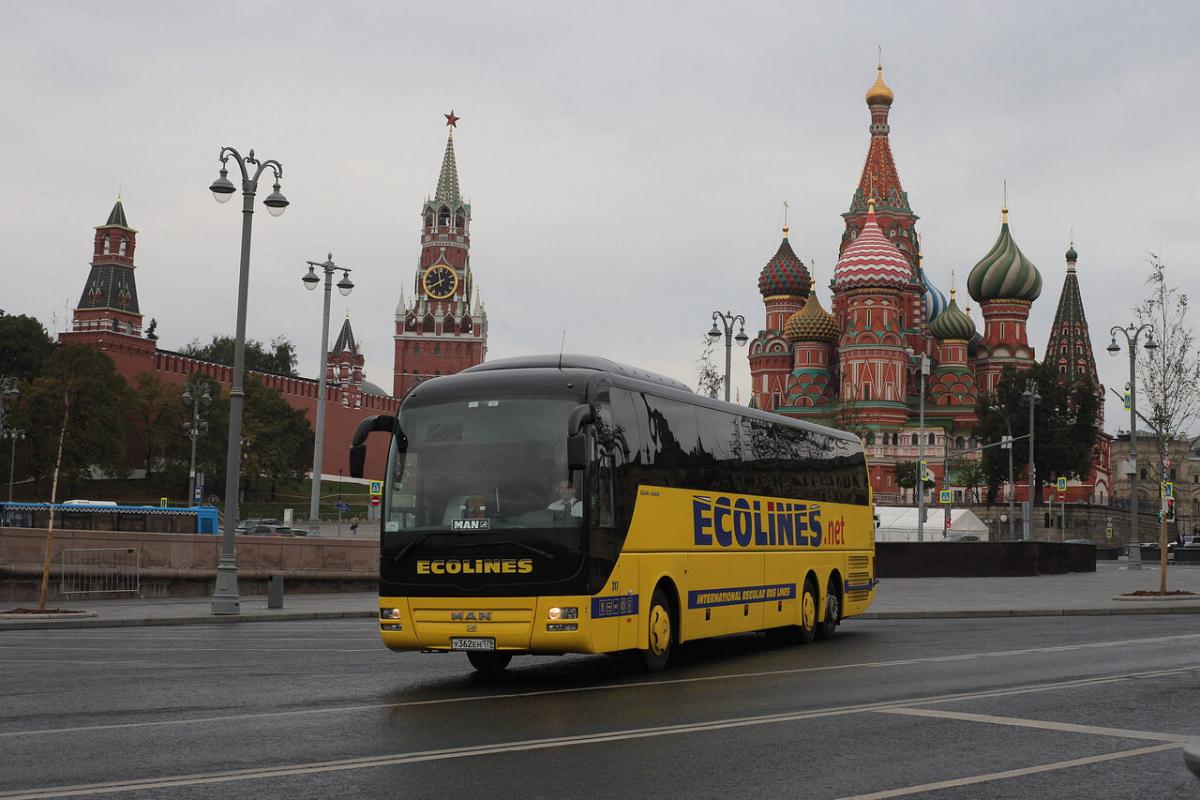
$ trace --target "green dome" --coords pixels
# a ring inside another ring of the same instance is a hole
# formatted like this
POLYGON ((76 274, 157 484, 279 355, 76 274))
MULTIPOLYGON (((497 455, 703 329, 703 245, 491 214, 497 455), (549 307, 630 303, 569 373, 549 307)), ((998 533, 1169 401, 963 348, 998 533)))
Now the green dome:
POLYGON ((938 340, 957 340, 970 341, 976 334, 976 329, 973 322, 957 305, 952 292, 952 296, 949 304, 945 310, 940 313, 930 326, 929 330, 938 340))
POLYGON ((1070 245, 1068 250, 1065 255, 1066 261, 1071 262, 1076 262, 1078 255, 1074 247, 1073 248, 1073 241, 1070 245))
POLYGON ((1040 296, 1042 280, 1038 270, 1022 253, 1010 234, 1007 218, 1007 209, 1005 209, 1001 231, 995 243, 987 254, 972 270, 967 281, 967 287, 971 297, 980 303, 992 300, 1022 300, 1032 302, 1040 296))

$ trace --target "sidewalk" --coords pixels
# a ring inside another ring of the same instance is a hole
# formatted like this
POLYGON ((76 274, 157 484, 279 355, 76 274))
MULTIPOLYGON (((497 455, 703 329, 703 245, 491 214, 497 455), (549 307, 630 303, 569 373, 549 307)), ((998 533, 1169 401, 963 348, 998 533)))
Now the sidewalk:
MULTIPOLYGON (((1094 573, 1007 578, 933 578, 880 580, 874 604, 861 619, 891 619, 1183 613, 1200 614, 1200 567, 1170 567, 1168 589, 1194 591, 1199 596, 1182 600, 1119 600, 1114 598, 1129 591, 1159 589, 1158 565, 1145 564, 1140 571, 1129 570, 1124 562, 1101 562, 1094 573)), ((211 598, 132 600, 87 600, 51 603, 52 607, 85 609, 96 614, 92 617, 57 620, 24 620, 0 619, 0 631, 82 627, 110 627, 183 624, 217 624, 306 619, 374 618, 379 612, 375 593, 315 594, 286 594, 283 609, 266 609, 266 596, 241 597, 241 614, 217 616, 210 613, 211 598)), ((1 611, 19 604, 7 604, 1 611)))

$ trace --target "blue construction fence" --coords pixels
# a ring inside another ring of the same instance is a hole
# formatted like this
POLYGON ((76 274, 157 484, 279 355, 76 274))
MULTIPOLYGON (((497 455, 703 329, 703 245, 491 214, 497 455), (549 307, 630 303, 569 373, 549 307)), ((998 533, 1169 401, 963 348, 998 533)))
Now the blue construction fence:
POLYGON ((219 533, 218 512, 214 506, 176 507, 135 506, 95 503, 79 504, 70 502, 57 504, 17 502, 12 503, 0 502, 0 527, 45 528, 49 526, 50 513, 53 508, 56 528, 71 530, 81 530, 202 534, 215 534, 219 533))

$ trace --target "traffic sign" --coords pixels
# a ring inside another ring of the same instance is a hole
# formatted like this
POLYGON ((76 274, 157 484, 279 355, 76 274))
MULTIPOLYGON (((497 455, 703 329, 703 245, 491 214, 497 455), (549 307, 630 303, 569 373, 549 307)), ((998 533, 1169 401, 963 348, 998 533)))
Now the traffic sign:
POLYGON ((1173 482, 1169 481, 1164 481, 1162 484, 1162 494, 1164 498, 1174 499, 1173 482))
POLYGON ((1056 482, 1057 488, 1058 493, 1065 493, 1067 486, 1067 477, 1058 477, 1056 482))
POLYGON ((169 497, 160 497, 160 508, 167 508, 169 503, 169 497))
POLYGON ((939 495, 941 504, 951 504, 953 501, 953 494, 952 490, 940 490, 939 495))
POLYGON ((379 506, 381 501, 380 497, 379 495, 375 495, 371 497, 370 502, 372 506, 379 506))
POLYGON ((382 495, 382 481, 378 480, 371 480, 370 483, 370 495, 382 495))
POLYGON ((1108 525, 1105 530, 1105 534, 1106 540, 1111 541, 1113 536, 1113 529, 1112 525, 1108 525))

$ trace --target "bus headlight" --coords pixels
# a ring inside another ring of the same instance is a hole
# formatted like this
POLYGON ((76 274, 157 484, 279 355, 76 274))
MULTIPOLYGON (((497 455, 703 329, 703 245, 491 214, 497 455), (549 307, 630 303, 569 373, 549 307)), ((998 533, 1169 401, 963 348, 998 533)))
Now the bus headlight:
POLYGON ((553 607, 548 610, 548 619, 552 620, 567 619, 578 619, 578 607, 553 607))
POLYGON ((397 620, 401 618, 401 609, 397 608, 380 608, 380 618, 383 619, 397 620))

